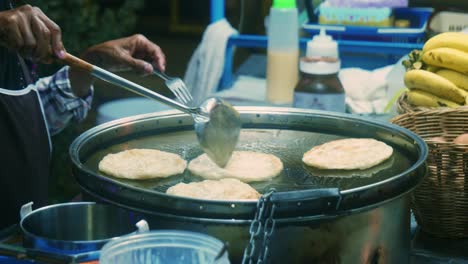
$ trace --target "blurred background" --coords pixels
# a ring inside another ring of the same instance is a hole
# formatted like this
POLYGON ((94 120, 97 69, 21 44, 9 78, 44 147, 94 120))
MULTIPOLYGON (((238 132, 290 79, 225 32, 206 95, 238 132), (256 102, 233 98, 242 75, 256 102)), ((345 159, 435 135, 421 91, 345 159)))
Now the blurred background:
MULTIPOLYGON (((183 77, 189 61, 192 54, 201 40, 203 32, 210 21, 210 0, 31 0, 26 3, 39 7, 62 28, 64 44, 67 50, 73 54, 78 55, 89 46, 108 40, 140 33, 160 46, 166 55, 167 63, 166 72, 171 75, 183 77)), ((97 110, 99 106, 109 101, 122 98, 135 97, 135 95, 122 89, 114 87, 99 81, 95 83, 95 95, 91 112, 85 122, 72 125, 60 134, 53 138, 54 145, 51 186, 51 203, 55 203, 70 200, 79 193, 79 189, 73 178, 68 153, 68 148, 71 142, 84 131, 96 125, 97 110)), ((265 18, 268 14, 272 0, 225 0, 225 16, 232 26, 242 34, 265 34, 265 18)), ((468 0, 410 0, 407 4, 411 7, 432 7, 436 11, 449 11, 453 10, 464 13, 468 13, 468 0)), ((122 76, 166 95, 171 96, 161 80, 153 76, 140 76, 133 73, 124 73, 122 76)), ((237 48, 234 59, 234 71, 251 53, 261 53, 266 51, 258 48, 237 48)), ((49 65, 40 67, 41 76, 45 76, 57 70, 61 65, 49 65)), ((298 7, 306 14, 304 0, 298 0, 298 7)), ((312 5, 318 5, 321 0, 311 0, 312 5)))

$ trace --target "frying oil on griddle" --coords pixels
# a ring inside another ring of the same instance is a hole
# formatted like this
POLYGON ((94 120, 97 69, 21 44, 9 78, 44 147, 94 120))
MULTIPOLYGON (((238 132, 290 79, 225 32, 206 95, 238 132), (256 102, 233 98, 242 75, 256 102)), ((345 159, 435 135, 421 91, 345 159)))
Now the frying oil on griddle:
MULTIPOLYGON (((262 194, 272 188, 278 191, 286 191, 318 188, 337 187, 344 190, 367 185, 381 181, 396 175, 409 168, 412 161, 408 158, 398 149, 394 148, 394 152, 391 158, 383 163, 367 170, 341 171, 334 171, 320 170, 306 166, 302 161, 303 154, 314 146, 333 140, 345 138, 337 135, 316 133, 303 131, 268 129, 243 129, 236 150, 247 150, 273 154, 279 157, 284 165, 284 170, 280 175, 268 181, 249 183, 262 194)), ((203 153, 197 142, 194 131, 180 131, 137 138, 126 142, 114 145, 97 152, 86 161, 85 166, 98 173, 98 162, 107 154, 133 148, 153 148, 178 154, 188 161, 203 153)), ((111 178, 116 181, 139 188, 150 189, 164 193, 169 187, 180 182, 202 181, 200 177, 191 175, 187 169, 183 175, 178 175, 163 179, 156 179, 139 181, 111 178)))

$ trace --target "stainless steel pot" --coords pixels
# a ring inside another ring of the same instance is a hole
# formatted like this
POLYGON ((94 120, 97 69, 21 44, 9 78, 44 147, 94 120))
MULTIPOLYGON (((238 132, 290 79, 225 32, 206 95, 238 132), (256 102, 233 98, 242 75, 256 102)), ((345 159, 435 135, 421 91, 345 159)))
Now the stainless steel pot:
MULTIPOLYGON (((426 145, 421 139, 409 131, 396 126, 341 114, 285 108, 239 107, 243 126, 238 149, 262 151, 275 154, 281 158, 285 167, 283 174, 271 181, 250 184, 264 194, 274 187, 276 191, 271 198, 276 207, 274 218, 276 224, 270 245, 270 263, 284 263, 285 258, 295 263, 409 263, 410 235, 408 194, 420 181, 425 174, 426 145), (365 171, 333 172, 315 170, 303 165, 301 160, 303 153, 315 145, 332 140, 347 137, 365 137, 378 139, 392 146, 396 152, 389 161, 365 171)), ((158 228, 184 229, 208 233, 230 243, 229 253, 234 263, 238 262, 249 240, 249 228, 258 205, 254 202, 207 201, 166 195, 165 190, 176 183, 201 180, 187 173, 160 180, 132 181, 113 178, 100 173, 97 168, 98 161, 106 154, 132 148, 154 148, 177 153, 190 160, 203 152, 197 145, 190 117, 178 112, 171 111, 137 116, 114 121, 94 128, 84 133, 74 141, 70 148, 70 153, 74 166, 74 173, 83 190, 94 197, 144 214, 150 225, 158 228)))
POLYGON ((75 254, 99 250, 103 245, 112 239, 117 237, 135 232, 137 222, 141 219, 141 215, 111 205, 99 204, 92 202, 80 202, 76 203, 71 203, 57 204, 39 208, 33 211, 31 207, 32 203, 27 204, 22 207, 21 212, 22 218, 20 224, 23 234, 23 243, 26 248, 32 248, 36 250, 61 254, 75 254))

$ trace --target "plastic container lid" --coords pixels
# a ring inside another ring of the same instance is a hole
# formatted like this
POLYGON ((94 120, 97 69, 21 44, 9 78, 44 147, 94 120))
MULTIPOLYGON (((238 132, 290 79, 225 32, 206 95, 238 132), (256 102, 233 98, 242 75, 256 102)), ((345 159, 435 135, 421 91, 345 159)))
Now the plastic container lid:
POLYGON ((174 230, 159 230, 124 236, 113 240, 105 245, 101 252, 99 262, 101 264, 125 264, 129 263, 138 264, 168 263, 195 264, 211 263, 216 264, 230 264, 227 251, 223 251, 224 244, 216 238, 203 234, 194 232, 174 230), (218 257, 221 252, 222 256, 218 257))
POLYGON ((300 62, 300 70, 307 73, 316 74, 331 74, 340 71, 341 63, 339 59, 338 46, 337 42, 333 40, 332 36, 327 35, 324 29, 321 29, 320 34, 314 36, 312 40, 308 41, 307 45, 307 49, 306 56, 309 59, 302 59, 300 62), (336 61, 331 61, 321 60, 321 58, 329 58, 336 59, 336 61))
POLYGON ((296 1, 294 0, 274 0, 273 4, 273 8, 296 8, 296 1))

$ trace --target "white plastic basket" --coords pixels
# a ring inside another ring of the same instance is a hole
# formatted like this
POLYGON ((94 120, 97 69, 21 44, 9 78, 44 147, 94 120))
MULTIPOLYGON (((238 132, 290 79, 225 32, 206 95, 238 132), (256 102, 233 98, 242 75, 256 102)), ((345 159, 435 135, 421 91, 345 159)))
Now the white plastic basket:
POLYGON ((443 11, 438 13, 432 18, 429 26, 431 30, 437 33, 452 31, 461 31, 468 28, 468 13, 461 13, 455 12, 443 11))

